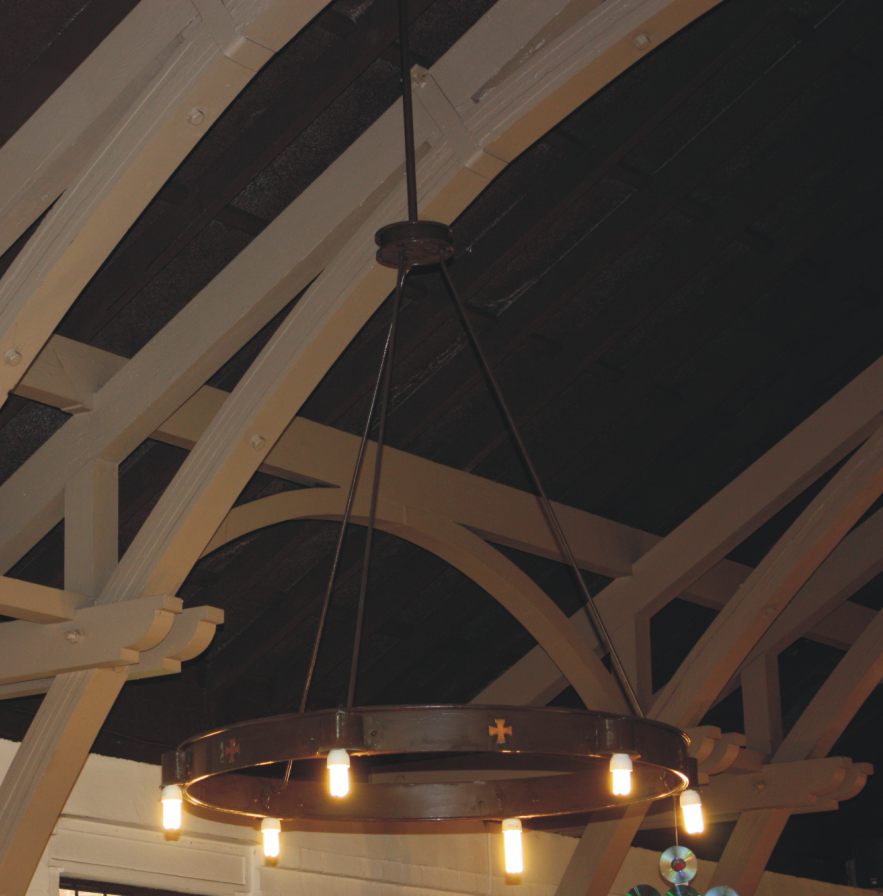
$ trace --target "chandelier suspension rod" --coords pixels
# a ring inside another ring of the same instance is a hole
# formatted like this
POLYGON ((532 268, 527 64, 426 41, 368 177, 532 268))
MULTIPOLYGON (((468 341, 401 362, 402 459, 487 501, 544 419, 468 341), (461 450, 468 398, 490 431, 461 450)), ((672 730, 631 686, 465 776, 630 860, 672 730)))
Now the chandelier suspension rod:
POLYGON ((640 718, 645 717, 638 697, 630 681, 602 617, 596 606, 586 583, 571 546, 552 503, 548 497, 517 425, 475 332, 446 264, 442 263, 440 267, 457 312, 493 394, 501 410, 534 486, 546 519, 559 548, 570 566, 600 641, 609 654, 615 675, 622 691, 634 714, 640 718))
POLYGON ((351 516, 359 479, 363 465, 372 422, 383 382, 384 372, 391 348, 395 325, 394 317, 388 329, 370 402, 366 421, 361 436, 355 464, 348 490, 334 553, 329 579, 326 587, 317 630, 303 687, 298 711, 302 713, 306 711, 308 697, 315 671, 321 642, 326 625, 328 611, 339 567, 346 532, 351 516))
POLYGON ((397 273, 392 312, 382 366, 382 384, 372 484, 361 574, 360 585, 346 702, 348 710, 354 706, 360 650, 364 623, 364 617, 379 488, 392 374, 397 326, 404 284, 410 269, 402 257, 397 273))
POLYGON ((407 0, 398 0, 398 17, 404 128, 405 167, 408 214, 408 220, 415 224, 418 220, 418 212, 416 178, 416 167, 411 76, 411 67, 408 32, 407 0))

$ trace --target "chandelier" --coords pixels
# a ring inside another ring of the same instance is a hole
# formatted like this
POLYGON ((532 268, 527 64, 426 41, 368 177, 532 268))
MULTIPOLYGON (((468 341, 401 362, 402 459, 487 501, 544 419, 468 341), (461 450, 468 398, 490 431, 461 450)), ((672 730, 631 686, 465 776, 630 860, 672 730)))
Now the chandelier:
POLYGON ((578 814, 680 795, 687 829, 695 832, 702 824, 697 792, 686 788, 697 779, 695 764, 688 756, 689 737, 679 729, 646 719, 508 406, 467 315, 447 265, 453 256, 453 234, 449 225, 420 219, 418 212, 406 0, 398 2, 408 219, 382 227, 376 234, 376 261, 397 271, 389 325, 351 479, 298 712, 242 722, 192 737, 162 757, 163 826, 172 831, 181 828, 183 801, 240 822, 260 824, 266 857, 278 857, 282 824, 303 819, 329 823, 357 821, 389 826, 398 822, 501 821, 507 874, 522 873, 521 819, 578 814), (358 669, 399 311, 408 275, 419 268, 438 270, 527 470, 550 529, 572 573, 632 714, 627 716, 584 710, 481 705, 357 706, 356 701, 358 669), (375 415, 377 419, 376 449, 346 701, 339 707, 308 711, 308 699, 343 548, 375 415), (283 764, 285 774, 272 776, 272 767, 283 764))

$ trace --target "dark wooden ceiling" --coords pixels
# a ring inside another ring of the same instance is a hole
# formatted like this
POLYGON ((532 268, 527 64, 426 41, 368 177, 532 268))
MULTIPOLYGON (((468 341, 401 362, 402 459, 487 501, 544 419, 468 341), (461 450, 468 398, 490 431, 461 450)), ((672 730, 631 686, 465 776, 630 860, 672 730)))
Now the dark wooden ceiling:
MULTIPOLYGON (((883 343, 883 302, 876 262, 883 230, 882 4, 876 0, 724 0, 719 7, 646 57, 522 155, 456 222, 457 256, 453 271, 552 497, 631 525, 665 535, 876 358, 883 343)), ((57 332, 123 355, 132 356, 398 97, 393 0, 336 0, 259 74, 167 183, 76 302, 57 332)), ((129 684, 95 745, 100 752, 152 761, 193 730, 292 707, 301 684, 337 529, 332 523, 298 522, 256 532, 200 561, 181 590, 188 604, 209 603, 224 608, 227 620, 210 649, 178 677, 129 684)), ((380 534, 375 552, 358 699, 363 703, 466 701, 531 647, 531 639, 492 599, 458 573, 411 545, 380 534)), ((414 277, 404 304, 389 429, 392 445, 502 482, 527 487, 524 472, 437 278, 414 277)), ((41 0, 37 5, 0 0, 0 140, 9 136, 133 5, 116 0, 41 0)), ((771 866, 841 881, 853 839, 883 831, 869 813, 882 788, 873 784, 840 812, 838 827, 814 815, 793 820, 771 866), (809 837, 829 843, 814 868, 792 863, 790 849, 809 837)), ((303 415, 356 433, 362 424, 388 312, 384 306, 363 330, 308 401, 303 415)), ((121 548, 125 548, 183 459, 184 451, 147 440, 121 469, 121 548)), ((313 699, 318 706, 341 699, 349 654, 361 532, 349 539, 313 699)), ((492 0, 411 0, 414 61, 429 66, 492 5, 492 0)), ((0 413, 0 476, 7 477, 66 419, 64 413, 14 397, 0 413)), ((654 677, 660 686, 711 619, 711 611, 676 601, 654 620, 654 677)), ((803 640, 782 654, 783 702, 789 722, 837 659, 837 651, 803 640)), ((63 531, 59 525, 9 573, 19 578, 61 585, 63 531)), ((870 734, 883 723, 883 702, 877 692, 847 732, 842 749, 857 760, 883 759, 870 734)), ((507 552, 570 612, 579 601, 568 575, 553 562, 507 552)), ((807 499, 803 495, 732 554, 756 564, 807 499)), ((277 320, 216 373, 211 384, 230 390, 254 358, 277 320)), ((20 737, 37 703, 25 699, 0 704, 0 736, 20 737)), ((258 473, 241 500, 296 486, 258 473)), ((714 723, 741 729, 738 695, 715 709, 714 723)), ((878 579, 853 598, 876 609, 883 607, 883 585, 878 579)), ((720 835, 698 850, 713 854, 720 835)), ((20 245, 0 261, 5 270, 20 245)))

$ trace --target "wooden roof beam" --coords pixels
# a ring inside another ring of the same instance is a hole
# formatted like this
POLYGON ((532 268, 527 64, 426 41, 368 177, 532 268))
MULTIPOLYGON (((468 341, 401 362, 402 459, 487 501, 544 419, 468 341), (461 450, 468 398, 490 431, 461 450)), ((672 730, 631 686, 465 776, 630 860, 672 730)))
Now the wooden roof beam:
POLYGON ((76 611, 69 621, 46 624, 21 621, 4 622, 0 627, 0 685, 37 679, 86 668, 119 667, 139 662, 139 651, 157 647, 171 631, 175 616, 182 611, 182 601, 177 597, 160 596, 143 598, 126 604, 101 607, 87 606, 76 611))
MULTIPOLYGON (((774 762, 793 762, 805 758, 819 758, 826 755, 870 694, 883 678, 883 611, 879 611, 872 623, 846 654, 813 698, 808 706, 789 732, 774 756, 774 762)), ((770 856, 790 816, 788 809, 768 809, 745 813, 739 819, 713 875, 712 885, 725 884, 734 888, 743 896, 754 896, 770 856)), ((864 765, 865 774, 871 770, 864 765)))
MULTIPOLYGON (((883 510, 878 510, 875 514, 852 530, 835 548, 764 635, 745 660, 744 668, 762 656, 776 656, 796 640, 810 632, 854 594, 883 570, 883 510)), ((725 690, 726 694, 738 684, 735 677, 725 690)))
POLYGON ((72 619, 77 609, 88 604, 91 600, 87 596, 70 591, 61 590, 2 576, 0 580, 0 615, 8 616, 34 623, 54 623, 68 621, 72 619))
MULTIPOLYGON (((365 183, 365 166, 381 163, 394 166, 384 200, 294 308, 203 434, 121 561, 101 600, 112 600, 165 590, 162 584, 183 579, 242 488, 311 391, 392 287, 391 272, 375 265, 371 240, 377 227, 403 214, 398 176, 398 110, 396 106, 350 148, 361 163, 357 184, 365 183), (377 152, 377 134, 389 133, 390 152, 377 152)), ((530 9, 502 0, 433 68, 433 75, 454 109, 464 104, 459 126, 470 136, 470 154, 465 158, 463 134, 451 140, 444 127, 424 118, 418 142, 430 141, 417 172, 425 190, 424 215, 450 221, 515 155, 628 64, 636 52, 629 36, 645 8, 660 36, 671 33, 697 14, 699 6, 643 4, 606 3, 585 18, 555 20, 556 4, 530 9), (471 99, 491 74, 515 58, 519 59, 478 103, 471 99), (520 49, 548 25, 539 50, 526 58, 520 49), (528 19, 522 31, 514 25, 528 19)), ((240 286, 248 293, 260 288, 258 271, 240 286)), ((334 196, 344 193, 335 179, 334 196)), ((272 225, 250 247, 271 231, 272 225)))
MULTIPOLYGON (((135 23, 126 18, 111 36, 115 45, 136 46, 143 40, 142 29, 153 35, 167 13, 172 20, 183 23, 143 70, 133 70, 103 136, 77 172, 69 177, 60 197, 0 281, 0 388, 4 399, 39 352, 66 311, 164 183, 224 109, 284 42, 298 32, 328 1, 312 0, 296 4, 267 0, 231 10, 219 0, 179 0, 161 11, 150 5, 150 25, 142 20, 146 11, 138 10, 135 23)), ((90 83, 96 74, 89 65, 89 79, 79 70, 68 79, 79 87, 82 79, 90 83)), ((70 92, 70 82, 60 90, 70 92)), ((28 157, 25 168, 35 163, 28 157)))
MULTIPOLYGON (((716 776, 702 788, 703 813, 707 824, 734 820, 743 812, 764 809, 783 809, 805 811, 829 811, 836 797, 852 798, 865 783, 869 767, 865 764, 855 764, 850 758, 832 757, 766 765, 754 774, 728 774, 716 776)), ((665 801, 651 809, 642 825, 642 829, 671 828, 671 806, 665 801)))
MULTIPOLYGON (((496 543, 553 559, 561 559, 533 495, 390 447, 385 450, 383 493, 408 505, 419 506, 450 517, 496 543)), ((54 335, 16 389, 16 394, 76 413, 92 406, 94 393, 127 363, 123 357, 59 336, 54 335)), ((327 483, 345 486, 350 475, 358 441, 355 436, 297 416, 259 467, 263 472, 306 484, 327 483)), ((556 502, 556 508, 582 568, 612 576, 627 575, 634 561, 661 540, 659 536, 556 502)), ((204 385, 163 423, 149 437, 190 450, 221 407, 229 393, 204 385)), ((752 571, 748 566, 724 559, 688 588, 681 597, 719 610, 752 571)), ((808 636, 837 647, 847 648, 863 629, 871 612, 850 604, 815 627, 808 636)), ((545 676, 549 701, 567 685, 561 678, 545 676)), ((572 618, 584 633, 591 632, 582 612, 572 618)))
MULTIPOLYGON (((831 480, 745 582, 733 600, 724 608, 650 707, 649 717, 681 727, 696 724, 742 661, 790 599, 883 489, 883 426, 873 433, 831 480)), ((589 824, 567 868, 557 891, 560 896, 608 892, 646 812, 646 806, 632 806, 613 829, 589 824)), ((764 845, 771 851, 787 819, 788 810, 772 809, 744 813, 737 824, 731 861, 717 865, 714 882, 730 885, 744 896, 753 896, 754 888, 747 890, 751 880, 756 885, 768 858, 764 845)), ((879 660, 880 632, 875 630, 873 645, 879 660)), ((867 643, 862 636, 850 650, 867 643)), ((867 646, 858 651, 863 659, 867 646)))
MULTIPOLYGON (((560 666, 586 705, 613 712, 624 712, 627 708, 623 695, 612 677, 551 599, 515 564, 479 537, 458 524, 418 507, 404 506, 381 496, 378 501, 376 524, 378 528, 408 541, 438 556, 476 583, 495 599, 538 641, 560 666)), ((346 494, 343 489, 317 488, 284 492, 237 506, 230 511, 208 546, 209 551, 257 529, 294 519, 339 519, 343 516, 346 494)), ((369 496, 363 492, 355 498, 351 522, 364 525, 367 521, 369 496)), ((242 661, 232 661, 222 653, 214 661, 220 666, 242 669, 242 661)), ((284 620, 278 620, 276 637, 284 637, 288 629, 284 620)), ((265 641, 260 649, 267 651, 268 645, 265 641)))
MULTIPOLYGON (((791 477, 819 462, 828 448, 815 443, 815 433, 839 419, 841 440, 847 443, 855 432, 862 432, 883 413, 883 359, 880 359, 844 388, 671 534, 662 539, 634 564, 633 568, 668 570, 662 577, 671 583, 674 569, 689 564, 690 550, 683 548, 683 532, 694 531, 699 521, 729 506, 741 508, 734 485, 740 482, 747 488, 768 478, 771 467, 778 472, 778 488, 783 489, 791 477), (786 461, 795 453, 802 453, 802 464, 789 468, 786 461), (726 502, 718 500, 726 492, 726 502)), ((548 661, 536 647, 482 691, 483 699, 499 702, 526 697, 534 702, 549 701, 567 685, 548 661)), ((596 603, 614 637, 631 625, 635 613, 650 617, 658 608, 662 591, 643 592, 636 585, 639 579, 633 574, 617 579, 597 595, 596 603)), ((850 547, 830 558, 839 572, 821 574, 817 585, 807 585, 815 596, 807 601, 829 607, 829 615, 811 631, 817 637, 834 614, 830 609, 836 597, 843 598, 845 581, 862 582, 862 573, 854 577, 850 565, 855 556, 850 547), (833 595, 821 588, 821 583, 838 582, 833 595)), ((706 599, 703 603, 725 609, 733 595, 738 594, 753 573, 746 567, 724 561, 704 574, 706 579, 716 576, 729 583, 731 589, 723 593, 719 602, 706 599)), ((872 612, 856 606, 842 604, 836 612, 838 625, 842 625, 841 617, 857 620, 856 637, 872 612)), ((585 613, 581 610, 571 619, 580 627, 591 629, 585 613)), ((697 584, 686 585, 687 596, 697 591, 697 584)), ((858 569, 874 568, 862 557, 858 569)), ((760 499, 748 497, 746 506, 760 499)), ((834 437, 828 432, 828 446, 834 437)), ((870 556, 877 556, 876 546, 870 556)))
POLYGON ((113 668, 100 668, 67 673, 56 678, 39 708, 0 785, 0 876, 4 896, 24 896, 58 818, 84 764, 96 736, 126 679, 125 671, 113 668))
POLYGON ((751 575, 735 597, 715 619, 656 698, 651 708, 651 717, 678 725, 696 724, 753 648, 798 591, 844 536, 883 491, 883 427, 879 427, 843 466, 796 520, 751 575))

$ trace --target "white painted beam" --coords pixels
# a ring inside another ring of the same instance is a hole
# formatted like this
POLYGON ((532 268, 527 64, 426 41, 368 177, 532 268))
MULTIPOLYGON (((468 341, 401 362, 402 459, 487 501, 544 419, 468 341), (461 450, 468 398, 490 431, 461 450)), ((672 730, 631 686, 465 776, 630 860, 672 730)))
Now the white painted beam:
POLYGON ((2 576, 0 580, 0 615, 8 616, 34 623, 50 623, 67 621, 72 619, 77 609, 84 606, 89 602, 89 598, 82 594, 48 587, 8 577, 2 576))
POLYGON ((737 668, 796 593, 883 490, 883 430, 881 426, 850 458, 796 520, 751 575, 733 601, 722 610, 654 701, 651 712, 653 718, 681 726, 698 723, 737 668))
MULTIPOLYGON (((147 2, 121 23, 108 40, 112 46, 95 51, 105 65, 109 55, 123 59, 127 48, 139 59, 143 54, 138 48, 146 39, 155 54, 141 66, 122 63, 123 81, 115 91, 99 88, 102 99, 95 105, 89 96, 77 105, 97 118, 90 126, 103 131, 88 155, 72 146, 44 173, 35 168, 46 148, 39 148, 30 159, 27 154, 37 133, 45 139, 45 128, 24 126, 25 135, 9 149, 22 170, 9 173, 6 192, 15 212, 8 239, 34 210, 34 183, 22 174, 30 167, 39 184, 37 206, 53 200, 62 186, 63 192, 0 281, 0 396, 3 400, 37 355, 66 311, 166 180, 231 101, 274 52, 254 38, 248 26, 261 27, 261 18, 269 13, 273 18, 277 43, 293 36, 325 5, 326 0, 306 0, 297 4, 268 0, 230 7, 219 0, 198 0, 199 16, 187 0, 147 2), (171 36, 165 29, 167 21, 178 27, 171 36), (81 166, 74 171, 70 167, 73 155, 81 166)), ((60 93, 79 99, 72 85, 85 89, 98 75, 93 62, 79 68, 60 93)), ((48 122, 49 134, 58 133, 60 122, 48 122)), ((104 69, 103 78, 112 85, 115 79, 104 69)), ((76 106, 64 115, 76 117, 76 106)))
MULTIPOLYGON (((383 203, 340 251, 333 265, 318 278, 275 333, 185 461, 119 565, 110 586, 117 596, 166 591, 166 583, 182 581, 243 487, 336 358, 388 294, 392 285, 392 272, 374 262, 373 235, 378 227, 403 215, 401 182, 397 180, 383 203)), ((682 9, 678 4, 622 3, 613 0, 549 39, 486 95, 487 111, 479 100, 469 119, 459 117, 476 148, 476 154, 464 160, 458 151, 462 133, 453 144, 444 131, 433 140, 417 166, 426 217, 449 222, 485 187, 489 170, 499 170, 510 151, 523 149, 554 122, 562 117, 592 92, 595 82, 605 82, 624 67, 635 48, 629 38, 634 18, 645 8, 664 37, 697 13, 698 3, 682 9)), ((447 89, 441 73, 454 57, 460 59, 461 75, 474 56, 484 63, 502 42, 507 46, 502 61, 509 62, 536 33, 518 34, 509 22, 501 35, 495 19, 512 11, 512 3, 504 0, 473 28, 465 45, 456 46, 433 74, 442 90, 447 89), (464 58, 466 45, 476 47, 464 58)), ((377 132, 399 117, 397 107, 393 119, 386 115, 352 147, 366 165, 375 164, 377 132)), ((391 155, 395 163, 402 157, 400 148, 391 155)), ((543 7, 553 16, 555 3, 543 7)), ((418 133, 418 144, 427 138, 418 133)))
POLYGON ((138 662, 140 650, 147 650, 158 645, 169 632, 176 616, 181 610, 181 601, 177 597, 144 597, 128 604, 103 607, 87 606, 76 611, 68 622, 44 624, 21 621, 6 622, 0 625, 0 684, 39 679, 70 671, 93 667, 116 667, 138 662))
MULTIPOLYGON (((587 706, 611 712, 625 712, 627 708, 622 693, 599 659, 550 598, 517 566, 480 538, 460 525, 418 507, 407 507, 382 497, 377 502, 376 525, 380 529, 408 541, 441 558, 481 587, 504 607, 544 648, 559 665, 587 706)), ((230 511, 211 542, 209 549, 215 548, 258 528, 296 519, 339 519, 343 517, 346 495, 344 489, 317 488, 284 492, 238 506, 230 511)), ((368 517, 369 495, 358 494, 353 504, 351 522, 364 525, 368 517)), ((373 460, 368 456, 365 462, 370 469, 373 460)))
MULTIPOLYGON (((872 691, 883 678, 883 611, 877 613, 874 621, 850 649, 813 698, 807 708, 788 733, 775 755, 774 762, 792 762, 804 758, 818 758, 826 755, 872 691)), ((770 856, 790 816, 787 809, 769 809, 745 813, 739 818, 713 876, 712 884, 728 884, 743 896, 754 896, 770 856)), ((867 775, 871 771, 866 765, 863 770, 867 775)))
POLYGON ((85 761, 98 731, 125 681, 125 671, 108 668, 71 672, 57 677, 42 703, 0 785, 0 884, 3 896, 24 896, 49 837, 85 761))
MULTIPOLYGON (((843 756, 766 765, 756 773, 718 775, 702 788, 703 813, 707 825, 736 819, 743 812, 765 809, 780 809, 809 811, 830 810, 831 795, 843 793, 841 789, 848 781, 850 794, 866 780, 866 766, 856 764, 843 756)), ((667 805, 658 813, 650 811, 641 829, 670 829, 672 825, 671 806, 667 805)))

